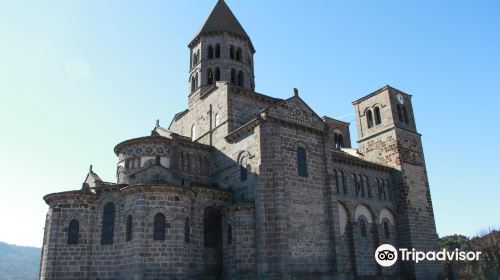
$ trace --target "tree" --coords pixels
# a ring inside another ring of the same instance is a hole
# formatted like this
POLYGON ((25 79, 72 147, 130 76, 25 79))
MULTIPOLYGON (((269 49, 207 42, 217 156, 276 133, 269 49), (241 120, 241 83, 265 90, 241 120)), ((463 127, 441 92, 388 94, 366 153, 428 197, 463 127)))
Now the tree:
POLYGON ((481 253, 479 261, 445 261, 443 264, 443 270, 448 280, 461 279, 488 280, 496 280, 500 279, 500 230, 490 230, 489 232, 481 234, 475 237, 471 238, 461 235, 456 235, 446 236, 439 239, 439 246, 441 250, 444 249, 451 251, 457 249, 460 251, 480 251, 481 253))

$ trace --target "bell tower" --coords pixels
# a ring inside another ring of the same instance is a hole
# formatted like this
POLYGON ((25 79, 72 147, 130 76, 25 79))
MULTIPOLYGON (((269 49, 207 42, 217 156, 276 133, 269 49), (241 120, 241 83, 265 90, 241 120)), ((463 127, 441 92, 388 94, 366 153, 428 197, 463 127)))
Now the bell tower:
POLYGON ((190 86, 189 90, 190 94, 190 99, 197 96, 201 96, 219 81, 226 81, 236 86, 242 87, 247 89, 254 90, 255 86, 254 81, 254 70, 253 57, 255 50, 249 37, 243 28, 227 5, 223 0, 219 0, 198 33, 188 46, 190 49, 190 65, 189 80, 190 86))
MULTIPOLYGON (((411 250, 414 248, 419 251, 432 251, 437 250, 437 236, 427 174, 424 157, 421 136, 417 131, 411 99, 412 96, 389 86, 386 86, 360 99, 353 102, 357 121, 359 150, 366 160, 393 167, 396 171, 393 177, 393 184, 395 191, 399 193, 397 205, 397 220, 399 247, 411 250)), ((402 262, 403 272, 408 279, 437 279, 439 268, 439 262, 402 262)))

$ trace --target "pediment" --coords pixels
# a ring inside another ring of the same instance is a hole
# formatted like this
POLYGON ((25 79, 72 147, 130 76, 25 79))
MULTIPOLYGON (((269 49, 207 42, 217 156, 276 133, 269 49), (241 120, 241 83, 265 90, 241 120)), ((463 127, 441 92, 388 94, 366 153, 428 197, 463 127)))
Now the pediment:
POLYGON ((176 185, 180 185, 182 180, 179 176, 173 173, 172 171, 165 167, 160 165, 153 165, 142 169, 134 173, 129 175, 129 180, 130 184, 159 183, 171 183, 176 185))
POLYGON ((304 126, 322 130, 324 129, 324 122, 302 99, 297 96, 292 97, 276 105, 269 108, 268 110, 268 114, 273 117, 279 119, 292 123, 304 126))

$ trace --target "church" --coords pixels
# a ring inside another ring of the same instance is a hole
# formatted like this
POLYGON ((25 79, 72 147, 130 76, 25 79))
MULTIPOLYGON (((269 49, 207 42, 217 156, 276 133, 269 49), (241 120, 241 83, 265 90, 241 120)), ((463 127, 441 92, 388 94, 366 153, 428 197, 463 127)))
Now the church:
POLYGON ((297 89, 286 100, 255 92, 254 59, 255 48, 249 36, 224 1, 219 0, 200 30, 189 44, 189 71, 188 108, 174 116, 168 127, 157 125, 145 136, 123 141, 113 148, 117 157, 116 182, 105 182, 90 168, 81 188, 47 195, 43 198, 49 207, 46 218, 39 279, 426 279, 438 279, 439 264, 434 262, 398 262, 389 268, 378 265, 374 257, 375 249, 382 244, 391 244, 396 247, 429 251, 437 249, 437 236, 421 137, 417 130, 411 95, 389 86, 378 89, 352 102, 356 118, 357 148, 351 148, 350 124, 327 116, 319 117, 301 98, 297 89))

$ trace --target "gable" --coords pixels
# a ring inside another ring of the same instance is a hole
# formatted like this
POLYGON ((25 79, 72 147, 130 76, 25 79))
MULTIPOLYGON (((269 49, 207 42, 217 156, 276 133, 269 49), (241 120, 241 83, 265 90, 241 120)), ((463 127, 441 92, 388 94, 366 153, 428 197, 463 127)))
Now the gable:
POLYGON ((84 186, 91 188, 92 188, 96 187, 98 183, 103 182, 99 176, 95 173, 91 171, 90 171, 87 175, 84 181, 84 186))
POLYGON ((181 178, 168 169, 161 165, 153 165, 142 169, 134 173, 129 175, 129 181, 130 185, 141 183, 170 183, 176 185, 181 185, 181 178))
POLYGON ((294 96, 276 105, 268 108, 268 112, 269 116, 288 122, 316 129, 323 130, 325 125, 322 119, 298 96, 294 96))

